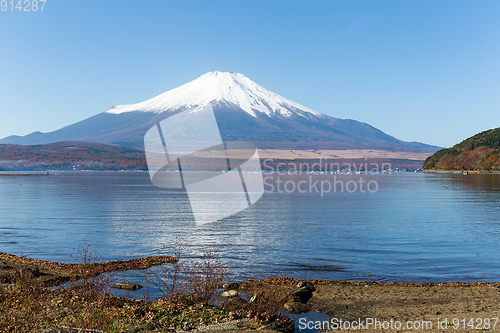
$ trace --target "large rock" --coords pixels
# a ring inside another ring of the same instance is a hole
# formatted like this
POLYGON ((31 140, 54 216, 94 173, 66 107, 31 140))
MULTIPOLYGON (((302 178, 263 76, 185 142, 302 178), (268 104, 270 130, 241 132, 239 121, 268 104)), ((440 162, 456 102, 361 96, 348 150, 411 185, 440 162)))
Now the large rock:
POLYGON ((306 303, 312 296, 313 295, 312 293, 316 290, 314 286, 312 285, 306 285, 297 290, 293 292, 292 296, 294 300, 302 303, 306 303))

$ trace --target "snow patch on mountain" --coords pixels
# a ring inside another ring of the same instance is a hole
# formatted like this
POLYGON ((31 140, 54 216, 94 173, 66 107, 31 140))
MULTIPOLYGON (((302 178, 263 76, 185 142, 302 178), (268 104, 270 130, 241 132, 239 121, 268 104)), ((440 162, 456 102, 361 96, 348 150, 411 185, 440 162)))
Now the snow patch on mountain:
POLYGON ((301 116, 308 114, 318 117, 323 117, 324 115, 285 98, 259 85, 242 74, 234 72, 222 72, 217 71, 207 73, 192 81, 177 88, 168 91, 153 98, 140 103, 127 105, 117 105, 105 113, 118 114, 134 111, 160 113, 198 106, 202 106, 211 103, 225 103, 237 106, 252 116, 257 118, 257 113, 265 114, 270 117, 274 115, 288 117, 294 114, 301 116))

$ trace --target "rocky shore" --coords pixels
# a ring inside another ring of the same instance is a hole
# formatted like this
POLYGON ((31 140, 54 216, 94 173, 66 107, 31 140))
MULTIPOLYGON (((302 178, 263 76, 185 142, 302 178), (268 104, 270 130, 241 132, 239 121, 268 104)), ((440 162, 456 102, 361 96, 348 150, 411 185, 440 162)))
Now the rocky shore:
POLYGON ((40 333, 71 332, 201 332, 232 331, 293 332, 290 316, 294 319, 296 327, 324 330, 344 329, 348 331, 361 329, 368 332, 395 331, 401 332, 414 331, 417 324, 425 331, 461 332, 481 330, 500 331, 500 324, 495 323, 500 317, 498 302, 500 295, 500 283, 441 283, 437 284, 417 283, 391 283, 312 280, 307 281, 281 277, 230 283, 220 287, 224 301, 217 306, 201 303, 194 295, 182 296, 175 302, 160 299, 152 302, 115 297, 109 294, 95 294, 93 290, 71 287, 64 289, 48 289, 44 287, 73 280, 84 275, 95 276, 101 271, 138 268, 145 268, 154 263, 172 261, 170 257, 155 257, 88 265, 63 264, 17 257, 0 252, 0 305, 0 332, 36 332, 40 333))

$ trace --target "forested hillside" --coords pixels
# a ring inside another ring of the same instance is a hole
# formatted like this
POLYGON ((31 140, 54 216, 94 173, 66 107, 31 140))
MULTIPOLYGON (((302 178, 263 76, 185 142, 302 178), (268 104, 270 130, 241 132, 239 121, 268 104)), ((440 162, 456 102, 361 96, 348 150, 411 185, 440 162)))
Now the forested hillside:
POLYGON ((482 132, 467 139, 449 149, 444 149, 440 150, 433 155, 427 158, 424 163, 424 169, 443 170, 475 170, 496 171, 500 170, 500 156, 499 152, 500 144, 500 128, 482 132))

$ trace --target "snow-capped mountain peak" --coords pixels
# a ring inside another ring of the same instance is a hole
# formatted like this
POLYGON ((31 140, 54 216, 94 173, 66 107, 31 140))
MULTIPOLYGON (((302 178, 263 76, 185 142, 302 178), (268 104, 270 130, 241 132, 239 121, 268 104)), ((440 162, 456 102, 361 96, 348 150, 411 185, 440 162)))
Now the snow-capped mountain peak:
POLYGON ((251 141, 260 149, 298 149, 302 150, 335 149, 375 149, 411 152, 434 152, 439 148, 418 143, 403 142, 365 123, 347 119, 340 119, 319 113, 282 97, 257 84, 242 74, 225 72, 210 72, 188 83, 143 102, 131 105, 118 105, 111 109, 49 133, 35 132, 25 136, 11 136, 0 140, 0 143, 13 144, 36 145, 52 142, 67 141, 95 142, 144 149, 144 136, 154 125, 173 115, 192 107, 197 109, 206 106, 209 102, 212 106, 220 135, 223 141, 251 141))
POLYGON ((308 113, 321 118, 321 113, 312 110, 285 98, 259 85, 240 73, 215 71, 207 73, 192 81, 177 88, 168 91, 153 98, 140 103, 127 105, 117 105, 105 113, 118 114, 135 111, 161 113, 168 111, 175 111, 179 109, 205 105, 209 103, 223 103, 237 106, 255 118, 259 112, 268 116, 276 115, 289 117, 294 113, 303 116, 308 113))

